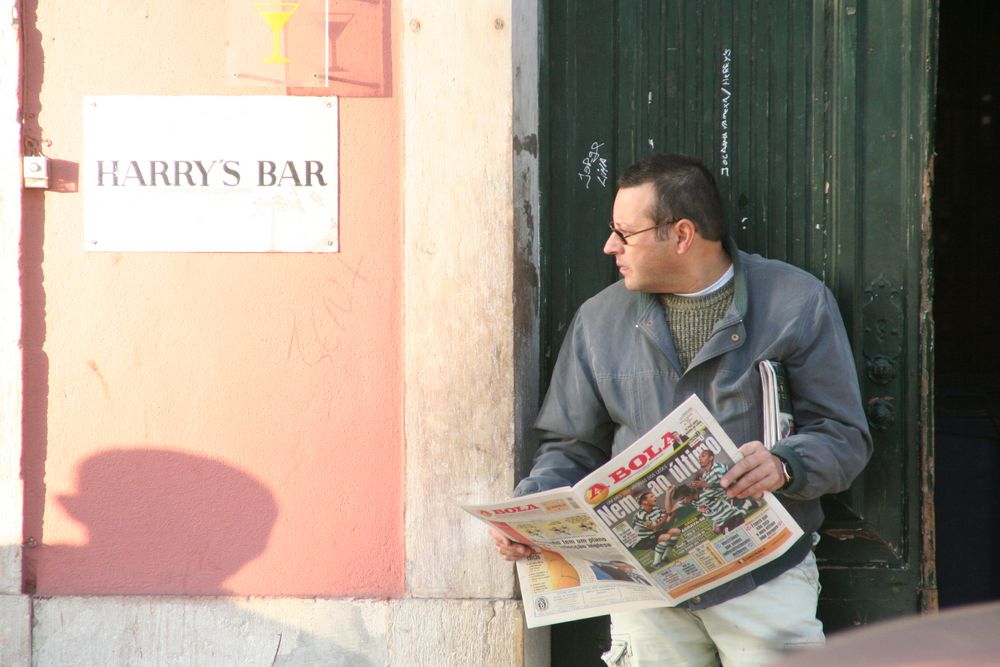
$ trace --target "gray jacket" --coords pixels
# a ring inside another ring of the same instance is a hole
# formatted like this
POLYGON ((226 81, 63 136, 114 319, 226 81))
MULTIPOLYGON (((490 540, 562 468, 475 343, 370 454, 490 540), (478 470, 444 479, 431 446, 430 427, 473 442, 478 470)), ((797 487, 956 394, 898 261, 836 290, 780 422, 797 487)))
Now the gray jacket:
POLYGON ((686 370, 681 369, 663 309, 655 295, 628 291, 620 280, 581 305, 563 342, 550 385, 535 426, 541 441, 531 473, 516 486, 517 495, 573 484, 632 443, 689 396, 697 394, 737 445, 762 438, 762 388, 756 362, 767 359, 782 361, 788 373, 797 433, 779 442, 772 451, 791 467, 794 481, 778 498, 807 534, 784 556, 685 605, 691 608, 703 608, 747 592, 798 563, 811 547, 810 534, 818 529, 823 519, 819 496, 845 490, 868 461, 873 447, 859 393, 854 360, 833 294, 815 277, 789 264, 743 253, 730 242, 725 245, 735 263, 735 292, 731 306, 686 370))

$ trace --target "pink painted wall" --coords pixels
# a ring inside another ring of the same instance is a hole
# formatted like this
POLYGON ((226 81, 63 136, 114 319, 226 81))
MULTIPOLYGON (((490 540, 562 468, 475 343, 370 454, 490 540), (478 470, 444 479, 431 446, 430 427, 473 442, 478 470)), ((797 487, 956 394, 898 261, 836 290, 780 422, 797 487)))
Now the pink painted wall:
POLYGON ((71 0, 55 3, 26 0, 24 21, 26 137, 52 159, 54 190, 26 192, 24 208, 23 281, 24 304, 26 541, 26 588, 42 594, 75 593, 250 594, 292 596, 397 596, 403 591, 400 150, 400 105, 392 76, 397 61, 392 42, 399 11, 386 1, 382 48, 386 96, 340 99, 340 254, 250 254, 84 253, 81 192, 76 191, 83 146, 82 101, 83 95, 208 95, 285 94, 284 90, 227 87, 224 78, 227 2, 71 0))

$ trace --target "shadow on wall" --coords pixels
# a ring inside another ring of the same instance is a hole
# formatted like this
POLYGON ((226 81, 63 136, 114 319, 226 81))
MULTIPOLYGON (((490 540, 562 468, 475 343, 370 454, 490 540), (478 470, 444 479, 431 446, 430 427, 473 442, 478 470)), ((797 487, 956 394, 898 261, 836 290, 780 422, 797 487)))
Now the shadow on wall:
POLYGON ((278 512, 274 497, 261 482, 221 462, 183 452, 158 449, 116 449, 103 452, 84 461, 77 470, 77 493, 57 498, 68 514, 86 528, 87 542, 82 545, 46 545, 26 550, 26 559, 36 578, 39 594, 130 594, 221 595, 229 593, 223 583, 265 550, 278 512))
POLYGON ((110 449, 87 459, 78 468, 76 493, 58 497, 59 504, 88 531, 84 545, 45 545, 28 551, 37 574, 40 597, 34 600, 32 649, 35 663, 72 667, 97 664, 160 665, 165 655, 188 664, 204 664, 206 654, 214 664, 253 665, 328 665, 332 667, 365 667, 387 663, 385 638, 369 625, 366 615, 378 617, 380 605, 373 603, 364 608, 341 601, 218 597, 230 593, 224 582, 265 550, 279 511, 273 496, 260 481, 222 462, 182 452, 162 449, 110 449), (154 601, 140 595, 169 595, 154 601))
MULTIPOLYGON (((290 87, 287 92, 292 95, 331 95, 360 98, 374 97, 379 98, 392 96, 391 0, 329 0, 326 37, 328 41, 326 70, 329 86, 321 88, 290 87)), ((288 45, 290 59, 309 57, 309 52, 296 54, 297 42, 293 38, 288 45)), ((308 40, 300 40, 306 49, 315 48, 308 40)))
MULTIPOLYGON (((45 463, 47 455, 47 429, 49 360, 45 351, 46 335, 46 309, 45 276, 43 270, 45 231, 45 191, 38 189, 23 190, 21 229, 21 255, 19 266, 21 276, 22 322, 21 340, 23 364, 23 425, 22 474, 24 485, 24 501, 23 534, 26 545, 31 546, 41 541, 45 492, 45 463)), ((22 63, 22 132, 24 155, 44 154, 50 143, 45 140, 39 118, 41 111, 40 93, 44 79, 44 56, 37 14, 38 0, 24 0, 21 7, 22 63)), ((23 586, 26 592, 33 592, 35 584, 25 563, 23 586)), ((58 180, 53 164, 52 180, 58 180)))

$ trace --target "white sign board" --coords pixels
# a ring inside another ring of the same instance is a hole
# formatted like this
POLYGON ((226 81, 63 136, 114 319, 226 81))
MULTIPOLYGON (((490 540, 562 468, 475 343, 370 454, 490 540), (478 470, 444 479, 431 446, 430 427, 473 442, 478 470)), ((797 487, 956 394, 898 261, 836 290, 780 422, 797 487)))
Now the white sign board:
POLYGON ((336 252, 338 248, 338 99, 330 97, 244 96, 216 97, 103 96, 84 99, 84 148, 83 169, 85 249, 93 251, 254 252, 336 252))

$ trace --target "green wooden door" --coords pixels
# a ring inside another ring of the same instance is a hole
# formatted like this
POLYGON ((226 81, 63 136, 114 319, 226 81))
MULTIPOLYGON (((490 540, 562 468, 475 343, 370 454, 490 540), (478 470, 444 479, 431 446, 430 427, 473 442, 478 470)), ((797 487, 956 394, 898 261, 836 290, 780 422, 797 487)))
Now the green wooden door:
POLYGON ((930 141, 928 125, 933 95, 934 0, 705 0, 549 0, 544 6, 542 62, 543 351, 546 379, 572 314, 582 301, 617 278, 613 262, 602 255, 618 172, 641 155, 666 151, 692 154, 704 160, 717 176, 739 247, 801 266, 826 282, 838 298, 855 351, 875 441, 874 459, 850 491, 824 500, 827 517, 819 550, 822 572, 821 616, 830 630, 909 613, 934 604, 929 589, 932 535, 925 534, 922 477, 929 398, 925 358, 925 205, 930 141))

